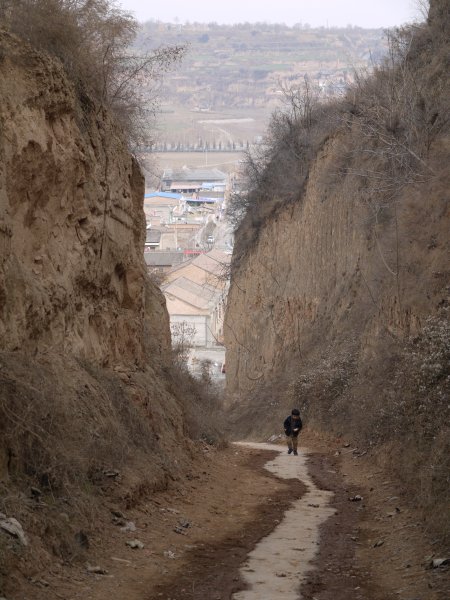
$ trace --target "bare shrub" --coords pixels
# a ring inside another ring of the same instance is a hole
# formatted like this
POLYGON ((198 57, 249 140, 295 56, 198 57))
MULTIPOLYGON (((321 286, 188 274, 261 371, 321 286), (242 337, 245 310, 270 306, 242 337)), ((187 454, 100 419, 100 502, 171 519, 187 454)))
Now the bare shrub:
POLYGON ((348 435, 363 448, 385 449, 384 455, 389 457, 388 466, 406 492, 413 494, 423 511, 425 520, 432 526, 444 541, 450 538, 450 521, 443 522, 442 515, 448 499, 448 474, 450 467, 450 366, 450 326, 447 311, 443 310, 440 315, 429 318, 419 333, 403 342, 398 340, 379 348, 377 356, 372 357, 370 365, 365 365, 361 359, 361 351, 341 342, 338 348, 331 348, 319 358, 313 358, 296 368, 299 373, 287 387, 286 397, 289 403, 300 407, 307 423, 316 428, 340 435, 348 435))
POLYGON ((193 347, 193 340, 196 333, 196 329, 194 325, 190 325, 185 321, 171 324, 172 350, 174 361, 181 368, 187 368, 188 361, 190 352, 193 347))
POLYGON ((413 489, 418 503, 424 510, 424 518, 439 534, 448 543, 450 539, 450 518, 443 518, 448 501, 448 475, 450 468, 450 325, 448 318, 448 311, 444 310, 439 315, 429 318, 419 334, 407 340, 400 354, 392 380, 383 397, 386 412, 389 416, 389 441, 395 444, 395 453, 391 454, 391 468, 408 491, 413 489), (401 452, 397 451, 400 442, 401 452))
POLYGON ((378 206, 384 201, 390 203, 406 185, 422 182, 434 175, 426 160, 432 144, 448 123, 449 114, 448 83, 444 78, 437 78, 428 68, 432 52, 438 50, 438 45, 432 32, 427 27, 414 25, 388 32, 388 54, 382 64, 376 67, 370 76, 357 76, 355 84, 347 95, 348 111, 343 117, 343 121, 352 133, 354 146, 351 152, 354 156, 366 157, 368 166, 349 170, 348 174, 362 178, 369 187, 368 194, 378 198, 378 206))
POLYGON ((158 268, 155 268, 151 270, 148 270, 148 277, 156 286, 160 288, 166 281, 167 277, 167 273, 164 272, 159 270, 158 268))
POLYGON ((188 437, 194 440, 199 440, 218 447, 226 446, 226 435, 224 423, 225 422, 223 406, 222 389, 211 380, 207 365, 203 365, 200 378, 195 378, 189 371, 186 365, 176 361, 167 372, 170 392, 178 399, 183 407, 185 432, 188 437))
POLYGON ((185 46, 163 47, 142 55, 132 52, 130 45, 136 34, 138 25, 132 15, 118 8, 113 0, 0 0, 0 16, 2 25, 35 47, 57 57, 62 63, 69 77, 73 81, 80 96, 91 95, 100 103, 113 111, 127 134, 133 146, 149 143, 150 130, 148 123, 154 113, 157 103, 159 83, 163 74, 183 57, 185 46))
MULTIPOLYGON (((74 390, 67 393, 64 381, 55 385, 55 376, 52 369, 30 365, 26 378, 1 376, 0 411, 0 430, 3 448, 7 448, 10 456, 10 475, 19 479, 23 473, 27 474, 36 485, 55 493, 67 493, 81 481, 88 481, 103 469, 120 469, 137 452, 152 452, 155 447, 155 439, 139 411, 130 400, 118 378, 86 364, 84 373, 85 384, 81 386, 77 380, 74 390), (79 432, 86 428, 86 423, 90 423, 80 445, 79 432), (94 395, 98 396, 97 402, 92 401, 94 395)), ((12 361, 12 368, 17 369, 12 361)), ((2 359, 7 363, 8 357, 2 359)))
POLYGON ((340 109, 337 102, 322 102, 318 91, 306 79, 300 87, 284 89, 284 99, 283 106, 272 114, 268 129, 262 144, 248 150, 245 155, 243 169, 244 191, 232 195, 227 210, 228 218, 239 231, 235 248, 235 261, 257 240, 259 232, 269 215, 285 204, 300 201, 306 185, 311 165, 318 152, 336 127, 336 114, 340 109))
POLYGON ((426 322, 421 332, 407 341, 402 352, 393 382, 396 393, 387 403, 389 410, 392 414, 392 436, 402 435, 406 431, 414 431, 422 441, 433 440, 441 427, 450 422, 450 407, 448 403, 450 388, 450 323, 443 315, 429 318, 426 322))
POLYGON ((388 53, 384 61, 368 74, 357 74, 355 83, 341 100, 323 103, 319 95, 306 80, 302 87, 284 90, 285 106, 274 112, 263 143, 246 153, 244 168, 245 191, 232 196, 227 214, 239 232, 236 247, 236 260, 257 239, 259 231, 268 216, 281 205, 301 200, 312 162, 316 159, 318 152, 329 137, 339 135, 340 155, 336 160, 336 174, 340 177, 350 176, 361 180, 361 194, 373 212, 373 222, 379 224, 382 211, 396 207, 394 200, 406 185, 427 181, 434 176, 427 160, 432 143, 448 128, 450 109, 450 93, 448 77, 443 76, 442 66, 446 64, 446 45, 438 22, 431 27, 426 25, 404 27, 388 33, 388 53))
POLYGON ((211 361, 207 360, 201 361, 199 379, 193 376, 188 367, 189 355, 193 347, 192 343, 197 329, 186 322, 171 324, 172 342, 172 364, 167 371, 170 392, 179 400, 184 412, 185 434, 192 439, 199 440, 218 446, 223 446, 226 442, 226 436, 224 427, 223 390, 213 382, 210 372, 211 361))

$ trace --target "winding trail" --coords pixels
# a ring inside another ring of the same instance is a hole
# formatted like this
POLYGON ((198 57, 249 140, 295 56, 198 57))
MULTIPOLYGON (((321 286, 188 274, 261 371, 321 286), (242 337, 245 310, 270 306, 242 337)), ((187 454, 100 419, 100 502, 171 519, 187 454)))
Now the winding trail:
POLYGON ((283 519, 269 535, 261 540, 249 555, 247 561, 241 566, 241 575, 250 589, 233 594, 233 600, 259 600, 263 599, 299 600, 299 588, 305 580, 306 573, 311 570, 311 562, 317 553, 319 544, 319 526, 336 512, 328 505, 334 494, 317 488, 308 473, 306 451, 302 447, 298 456, 288 455, 284 448, 269 444, 257 443, 237 443, 239 445, 258 450, 280 451, 279 456, 265 464, 265 468, 273 474, 283 479, 300 479, 307 489, 301 499, 295 501, 292 506, 285 514, 283 519))

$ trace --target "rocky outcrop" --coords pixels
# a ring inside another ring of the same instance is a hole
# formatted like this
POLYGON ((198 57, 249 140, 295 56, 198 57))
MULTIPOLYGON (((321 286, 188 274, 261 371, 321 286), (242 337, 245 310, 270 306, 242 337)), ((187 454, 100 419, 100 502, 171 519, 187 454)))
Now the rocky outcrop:
POLYGON ((138 165, 129 152, 120 131, 106 112, 87 97, 79 99, 58 62, 25 46, 10 35, 2 32, 0 39, 0 291, 0 350, 39 354, 49 351, 60 352, 87 359, 104 366, 123 364, 141 367, 166 351, 169 344, 168 318, 161 293, 146 277, 143 255, 145 223, 142 208, 144 181, 138 165))

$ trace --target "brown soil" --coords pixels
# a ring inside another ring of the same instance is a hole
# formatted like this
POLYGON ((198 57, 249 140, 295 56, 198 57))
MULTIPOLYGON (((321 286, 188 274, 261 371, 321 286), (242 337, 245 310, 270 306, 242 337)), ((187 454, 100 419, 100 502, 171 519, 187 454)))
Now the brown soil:
POLYGON ((232 594, 246 588, 239 576, 239 568, 259 540, 269 534, 283 517, 285 511, 295 499, 299 498, 306 489, 298 480, 290 480, 279 485, 279 480, 263 469, 265 463, 276 455, 269 452, 261 452, 247 457, 246 467, 252 472, 251 480, 256 476, 260 479, 250 483, 252 490, 248 495, 250 500, 258 490, 262 493, 246 510, 241 502, 245 499, 238 491, 239 499, 229 497, 225 500, 231 517, 235 509, 242 510, 244 507, 245 521, 240 523, 242 530, 234 527, 227 531, 219 522, 217 530, 217 540, 206 544, 202 544, 190 551, 186 557, 187 562, 167 585, 157 585, 158 595, 145 596, 149 600, 157 596, 174 600, 182 599, 203 600, 207 598, 213 600, 223 600, 231 598, 232 594))
MULTIPOLYGON (((89 533, 90 548, 84 560, 107 570, 105 575, 88 574, 85 561, 69 565, 55 560, 53 568, 15 581, 21 585, 6 592, 7 600, 40 600, 63 599, 104 600, 112 598, 131 600, 229 600, 233 593, 244 588, 238 572, 248 553, 262 537, 271 532, 293 500, 300 497, 304 490, 300 482, 279 480, 263 469, 264 463, 272 458, 272 453, 233 447, 220 451, 206 449, 203 463, 187 473, 185 482, 172 484, 170 491, 154 494, 137 508, 126 511, 121 506, 107 506, 94 532, 89 533), (136 523, 137 531, 126 533, 114 524, 111 510, 124 510, 127 520, 136 523), (144 549, 130 549, 124 542, 137 538, 145 544, 144 549), (189 521, 189 527, 173 531, 184 520, 189 521)), ((320 550, 313 569, 301 589, 302 598, 309 600, 448 600, 449 570, 426 570, 426 564, 433 554, 436 558, 440 553, 424 533, 416 513, 401 496, 395 486, 367 455, 360 457, 338 440, 328 440, 306 433, 301 442, 315 452, 310 461, 311 472, 316 484, 335 493, 334 505, 339 512, 322 526, 320 550), (348 500, 358 493, 364 498, 359 503, 348 500)))
POLYGON ((221 452, 205 448, 204 462, 186 475, 186 482, 172 485, 171 491, 154 494, 137 509, 126 511, 120 506, 107 506, 95 529, 89 536, 90 548, 85 557, 86 563, 66 564, 55 560, 52 570, 30 574, 24 565, 23 573, 28 578, 15 578, 15 589, 7 588, 7 600, 49 600, 53 598, 95 600, 122 598, 127 600, 178 599, 225 599, 242 587, 238 570, 246 555, 260 539, 272 530, 292 501, 303 493, 304 488, 299 481, 281 481, 263 469, 263 465, 274 456, 269 452, 256 452, 241 448, 230 447, 221 452), (114 522, 110 509, 124 511, 127 521, 133 521, 137 528, 134 532, 124 533, 114 522), (87 563, 107 569, 106 575, 93 575, 86 572, 87 563), (145 544, 144 549, 131 549, 124 543, 137 538, 145 544), (177 534, 174 530, 183 519, 189 522, 189 527, 177 534), (174 559, 164 554, 170 551, 174 554, 174 559))
POLYGON ((439 549, 439 542, 428 535, 421 521, 419 510, 414 508, 413 503, 377 463, 374 457, 351 445, 347 447, 341 440, 330 440, 310 433, 303 436, 303 443, 315 452, 310 461, 311 473, 316 484, 323 489, 330 489, 336 494, 333 503, 338 512, 321 527, 321 546, 308 581, 301 589, 304 599, 330 600, 445 600, 450 597, 450 574, 448 569, 428 569, 431 559, 449 555, 439 549), (358 502, 350 501, 357 494, 363 499, 358 502))

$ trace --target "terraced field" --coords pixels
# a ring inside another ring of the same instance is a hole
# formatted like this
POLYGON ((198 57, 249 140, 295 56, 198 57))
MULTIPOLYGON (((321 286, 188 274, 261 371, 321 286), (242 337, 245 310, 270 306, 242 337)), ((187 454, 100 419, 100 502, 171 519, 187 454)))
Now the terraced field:
POLYGON ((140 50, 154 48, 164 45, 186 43, 189 49, 182 65, 166 77, 163 93, 163 114, 157 116, 161 129, 157 147, 159 151, 176 147, 183 151, 201 148, 232 150, 252 143, 264 132, 269 115, 280 103, 282 86, 301 86, 306 76, 324 98, 342 93, 353 80, 355 70, 366 69, 381 59, 385 50, 382 29, 369 30, 353 27, 341 29, 315 29, 299 26, 270 25, 262 23, 230 26, 213 24, 197 24, 173 25, 150 22, 142 25, 136 46, 140 50), (247 119, 237 122, 213 123, 225 119, 247 119))

